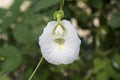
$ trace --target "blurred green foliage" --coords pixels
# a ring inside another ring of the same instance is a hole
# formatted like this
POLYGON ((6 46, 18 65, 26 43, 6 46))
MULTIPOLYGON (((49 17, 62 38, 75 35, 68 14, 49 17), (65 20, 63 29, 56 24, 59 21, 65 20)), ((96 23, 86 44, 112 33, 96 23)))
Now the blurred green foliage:
MULTIPOLYGON (((118 0, 65 0, 65 3, 63 9, 65 13, 65 17, 63 18, 70 20, 74 19, 78 24, 78 32, 80 28, 81 29, 82 29, 84 35, 86 30, 90 32, 87 36, 82 36, 79 34, 81 41, 82 39, 81 49, 79 57, 79 59, 73 63, 68 65, 61 65, 57 66, 50 64, 44 60, 42 64, 37 72, 34 77, 33 80, 120 80, 120 1, 118 0)), ((14 3, 8 10, 0 8, 0 80, 27 80, 30 75, 36 66, 38 62, 41 57, 41 54, 40 49, 38 43, 38 38, 41 34, 43 30, 43 29, 49 21, 53 20, 53 13, 57 10, 59 9, 59 0, 14 0, 14 3), (30 6, 25 11, 21 11, 20 7, 24 1, 28 1, 30 2, 30 6)))

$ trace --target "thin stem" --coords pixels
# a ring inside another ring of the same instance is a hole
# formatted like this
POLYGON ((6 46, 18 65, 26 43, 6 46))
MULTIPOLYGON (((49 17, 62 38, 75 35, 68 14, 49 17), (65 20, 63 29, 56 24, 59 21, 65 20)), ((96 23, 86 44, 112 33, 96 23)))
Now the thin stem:
POLYGON ((60 10, 62 10, 64 4, 64 0, 60 0, 60 10))
POLYGON ((42 60, 43 60, 43 56, 42 56, 38 64, 35 69, 31 75, 28 80, 31 80, 38 69, 41 64, 42 60))

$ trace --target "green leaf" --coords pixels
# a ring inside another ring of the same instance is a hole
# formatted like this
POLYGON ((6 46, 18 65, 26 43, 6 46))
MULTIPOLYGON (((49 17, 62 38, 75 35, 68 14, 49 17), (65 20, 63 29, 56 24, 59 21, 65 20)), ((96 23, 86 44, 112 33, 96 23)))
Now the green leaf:
POLYGON ((6 59, 0 63, 1 64, 0 68, 0 72, 1 71, 4 73, 9 73, 13 71, 20 65, 21 61, 21 56, 19 52, 16 48, 12 46, 7 46, 9 47, 1 48, 0 49, 0 56, 2 56, 6 59))
POLYGON ((40 26, 33 29, 32 32, 34 36, 35 41, 38 41, 39 36, 41 35, 45 26, 46 25, 40 25, 40 26))
POLYGON ((106 67, 109 63, 109 60, 107 59, 103 60, 105 59, 96 58, 94 61, 94 64, 93 73, 95 73, 95 74, 102 70, 106 68, 106 67))
POLYGON ((0 9, 0 16, 2 17, 6 14, 6 10, 2 9, 0 9))
POLYGON ((8 17, 7 17, 3 19, 3 23, 1 24, 1 28, 3 31, 7 31, 5 30, 8 29, 8 26, 9 28, 13 21, 14 22, 16 20, 15 16, 10 16, 8 17))
POLYGON ((34 9, 35 12, 43 9, 56 4, 60 1, 58 0, 48 0, 50 1, 46 0, 40 0, 36 5, 34 9))
POLYGON ((19 9, 21 5, 24 0, 15 0, 13 5, 11 6, 10 11, 12 11, 12 14, 15 15, 19 14, 20 13, 20 9, 19 9))
POLYGON ((106 69, 107 69, 108 75, 114 79, 112 80, 120 80, 120 75, 119 71, 114 69, 110 64, 106 69))
POLYGON ((15 27, 15 28, 13 32, 13 34, 16 40, 20 43, 31 43, 32 41, 32 35, 30 30, 28 26, 27 25, 19 24, 15 27))
POLYGON ((106 70, 103 71, 98 73, 95 80, 109 80, 109 78, 108 74, 106 70))
POLYGON ((37 14, 35 15, 31 15, 27 16, 26 20, 25 18, 25 23, 33 25, 37 24, 44 20, 44 18, 45 16, 41 14, 37 14), (29 16, 30 16, 30 17, 29 18, 29 16))
POLYGON ((112 28, 116 28, 120 27, 120 21, 119 23, 120 19, 120 12, 114 12, 116 13, 112 13, 114 14, 112 15, 110 20, 109 23, 112 28))

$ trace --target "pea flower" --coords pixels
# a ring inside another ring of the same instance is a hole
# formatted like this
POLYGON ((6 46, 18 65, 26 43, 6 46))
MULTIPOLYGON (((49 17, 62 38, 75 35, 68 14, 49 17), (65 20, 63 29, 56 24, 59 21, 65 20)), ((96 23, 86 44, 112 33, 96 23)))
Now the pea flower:
POLYGON ((41 48, 41 51, 43 56, 48 62, 56 65, 63 64, 68 64, 73 62, 78 57, 80 48, 81 41, 78 36, 77 33, 77 31, 76 30, 68 20, 63 20, 58 23, 57 21, 50 21, 44 29, 43 33, 42 34, 39 38, 39 44, 41 48))

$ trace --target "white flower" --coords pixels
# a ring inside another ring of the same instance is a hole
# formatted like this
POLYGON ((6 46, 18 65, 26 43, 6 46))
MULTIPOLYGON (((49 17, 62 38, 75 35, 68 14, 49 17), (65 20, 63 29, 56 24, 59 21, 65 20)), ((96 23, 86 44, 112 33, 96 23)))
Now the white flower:
POLYGON ((15 1, 13 0, 0 0, 0 8, 5 9, 9 9, 13 3, 15 1))
POLYGON ((73 62, 78 57, 80 48, 81 41, 78 36, 77 33, 77 32, 70 22, 66 20, 62 20, 59 24, 57 21, 53 21, 49 22, 45 28, 43 33, 39 38, 39 44, 41 48, 41 51, 43 56, 48 62, 56 65, 63 64, 68 64, 73 62))

